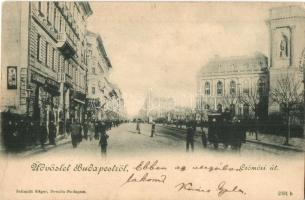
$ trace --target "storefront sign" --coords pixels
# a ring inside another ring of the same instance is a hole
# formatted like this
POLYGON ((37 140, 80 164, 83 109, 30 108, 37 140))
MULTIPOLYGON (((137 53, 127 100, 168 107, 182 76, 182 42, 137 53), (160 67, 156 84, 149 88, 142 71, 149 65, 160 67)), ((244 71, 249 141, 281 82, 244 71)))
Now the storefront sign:
POLYGON ((46 82, 46 78, 39 74, 35 72, 32 72, 31 80, 33 81, 41 84, 45 84, 46 82))
POLYGON ((7 69, 7 89, 17 89, 17 67, 15 66, 8 66, 7 69))
POLYGON ((47 85, 58 89, 60 87, 59 83, 58 83, 55 81, 51 79, 47 78, 46 81, 46 83, 47 85))
POLYGON ((20 105, 26 105, 26 101, 27 95, 26 91, 27 85, 27 69, 25 68, 21 68, 20 73, 20 105))

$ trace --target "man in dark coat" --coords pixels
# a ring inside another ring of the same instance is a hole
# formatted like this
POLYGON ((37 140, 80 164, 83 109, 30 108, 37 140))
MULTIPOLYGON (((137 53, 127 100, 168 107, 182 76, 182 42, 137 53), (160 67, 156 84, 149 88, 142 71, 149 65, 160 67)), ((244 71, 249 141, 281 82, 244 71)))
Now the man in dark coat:
POLYGON ((136 125, 136 129, 138 132, 138 134, 141 134, 140 125, 140 120, 138 118, 136 125))
POLYGON ((187 128, 186 143, 186 150, 188 153, 189 149, 190 144, 191 146, 191 150, 194 151, 194 140, 195 130, 196 126, 194 125, 189 124, 187 128))
POLYGON ((88 128, 89 124, 87 123, 89 123, 87 119, 83 122, 83 127, 84 137, 86 141, 88 138, 88 128))
POLYGON ((40 124, 40 128, 38 128, 39 134, 38 132, 39 136, 39 141, 41 145, 41 148, 44 149, 44 143, 46 142, 47 138, 47 125, 45 121, 41 121, 40 124))
POLYGON ((100 139, 99 144, 101 147, 101 151, 102 155, 106 155, 108 142, 107 143, 107 139, 110 137, 106 134, 106 125, 105 123, 101 123, 100 134, 100 139))
POLYGON ((79 138, 81 134, 81 127, 80 123, 77 123, 76 120, 71 120, 73 121, 71 125, 71 136, 72 144, 73 148, 76 148, 79 142, 79 138))
POLYGON ((155 132, 155 123, 153 121, 151 131, 151 136, 149 137, 153 137, 155 132))
POLYGON ((51 105, 51 110, 49 112, 49 122, 48 126, 49 130, 49 142, 51 145, 55 145, 56 130, 55 119, 55 114, 54 114, 52 106, 51 105))

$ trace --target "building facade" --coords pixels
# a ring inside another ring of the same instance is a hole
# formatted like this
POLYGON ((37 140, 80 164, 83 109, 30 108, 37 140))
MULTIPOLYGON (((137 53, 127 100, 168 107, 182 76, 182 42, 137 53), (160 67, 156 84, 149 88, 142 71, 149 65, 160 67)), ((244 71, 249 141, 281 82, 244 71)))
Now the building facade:
MULTIPOLYGON (((280 7, 271 9, 269 14, 269 18, 267 21, 267 25, 269 29, 270 39, 270 91, 277 87, 278 82, 277 80, 283 76, 288 76, 301 82, 305 79, 303 74, 305 65, 304 66, 305 56, 305 8, 301 6, 287 6, 285 7, 280 7)), ((280 110, 280 106, 276 103, 270 102, 269 113, 276 112, 280 110)), ((302 87, 300 90, 304 89, 302 87)), ((300 93, 303 91, 299 91, 300 93)))
POLYGON ((99 34, 94 33, 87 30, 86 38, 87 36, 88 44, 87 52, 89 61, 88 64, 88 93, 87 100, 88 106, 87 106, 89 113, 89 117, 101 120, 105 115, 105 106, 109 98, 110 98, 109 93, 109 83, 109 76, 112 70, 112 66, 109 60, 104 47, 103 42, 99 34))
POLYGON ((251 109, 250 97, 258 101, 253 103, 262 105, 259 115, 262 117, 266 114, 267 102, 263 102, 265 105, 262 104, 262 101, 266 101, 264 98, 268 92, 268 83, 269 85, 268 76, 268 60, 266 56, 260 53, 255 53, 254 55, 237 57, 221 58, 217 55, 204 66, 202 68, 197 76, 197 100, 196 107, 197 111, 211 110, 220 111, 231 110, 235 115, 248 116, 253 115, 254 109, 251 109))
POLYGON ((3 5, 3 14, 4 18, 2 29, 2 74, 8 75, 2 78, 2 94, 8 94, 2 97, 1 102, 4 107, 3 110, 8 108, 20 114, 26 114, 34 120, 42 122, 48 122, 47 112, 54 109, 56 117, 56 121, 65 121, 70 118, 74 118, 78 120, 84 120, 85 105, 87 68, 86 45, 86 29, 87 19, 92 13, 90 5, 86 2, 38 2, 8 2, 3 5))
POLYGON ((88 90, 87 103, 88 117, 99 120, 113 120, 122 117, 124 110, 124 102, 121 91, 117 86, 110 82, 110 75, 112 70, 112 66, 110 61, 105 50, 101 36, 99 34, 88 31, 86 35, 88 42, 87 55, 88 53, 88 90))

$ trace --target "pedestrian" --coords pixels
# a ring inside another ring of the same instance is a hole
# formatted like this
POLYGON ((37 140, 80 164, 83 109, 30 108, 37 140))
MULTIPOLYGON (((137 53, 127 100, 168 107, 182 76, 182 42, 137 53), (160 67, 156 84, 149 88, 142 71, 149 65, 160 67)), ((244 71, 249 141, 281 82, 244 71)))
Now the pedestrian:
POLYGON ((189 150, 189 146, 191 146, 191 150, 194 151, 194 139, 195 129, 190 123, 187 128, 186 143, 186 149, 187 153, 189 150))
POLYGON ((85 120, 83 123, 83 127, 84 137, 86 141, 88 138, 88 120, 85 120))
POLYGON ((151 136, 149 137, 153 137, 155 132, 155 123, 153 121, 151 131, 151 136))
POLYGON ((59 133, 60 135, 64 134, 64 117, 62 109, 59 113, 59 133))
POLYGON ((66 131, 67 135, 70 135, 71 131, 71 126, 72 122, 70 118, 69 117, 66 121, 66 131))
POLYGON ((207 139, 205 131, 202 129, 201 136, 202 143, 204 148, 208 147, 207 146, 207 139))
POLYGON ((89 138, 91 142, 94 137, 95 133, 95 128, 94 121, 90 121, 88 125, 89 138))
POLYGON ((49 113, 49 121, 48 125, 49 133, 49 144, 54 145, 56 145, 55 141, 56 133, 55 117, 55 115, 53 111, 53 106, 51 105, 49 113))
MULTIPOLYGON (((39 135, 39 141, 42 149, 45 150, 44 145, 45 141, 46 143, 47 137, 47 128, 46 121, 41 120, 40 123, 40 125, 38 129, 36 129, 40 132, 38 133, 39 135)), ((38 124, 39 126, 39 123, 38 124)))
POLYGON ((79 138, 81 134, 81 128, 80 124, 75 121, 77 120, 72 119, 71 130, 71 136, 72 144, 73 148, 76 148, 79 142, 79 138))
POLYGON ((140 120, 138 118, 136 126, 136 130, 138 131, 138 134, 141 134, 140 125, 140 120))
POLYGON ((99 144, 101 147, 101 152, 103 156, 106 156, 107 148, 108 143, 107 140, 109 137, 106 132, 106 124, 104 123, 101 124, 100 133, 100 139, 99 144))
POLYGON ((100 122, 101 121, 96 121, 94 122, 95 130, 94 138, 97 140, 99 139, 99 130, 100 124, 99 126, 100 122))

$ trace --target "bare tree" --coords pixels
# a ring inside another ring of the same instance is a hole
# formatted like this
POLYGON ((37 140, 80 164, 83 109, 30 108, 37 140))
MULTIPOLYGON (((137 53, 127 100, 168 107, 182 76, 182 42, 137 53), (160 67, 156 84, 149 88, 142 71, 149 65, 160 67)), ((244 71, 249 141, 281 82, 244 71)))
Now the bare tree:
POLYGON ((271 97, 272 101, 279 104, 282 112, 284 113, 287 121, 287 126, 288 130, 287 132, 285 144, 289 144, 290 135, 291 131, 291 119, 293 112, 294 108, 301 103, 302 103, 303 99, 302 86, 301 82, 296 75, 287 73, 283 75, 278 78, 276 83, 276 87, 272 88, 271 95, 271 97))
POLYGON ((255 123, 254 125, 254 129, 252 129, 249 131, 255 132, 255 137, 257 141, 258 139, 258 132, 257 128, 258 120, 258 113, 260 109, 260 105, 263 101, 264 96, 264 92, 263 91, 259 91, 257 87, 253 87, 255 88, 251 88, 250 91, 247 92, 240 95, 239 98, 240 103, 244 105, 248 105, 250 110, 254 113, 254 119, 255 123))
POLYGON ((229 109, 232 113, 231 106, 234 105, 234 106, 237 105, 239 102, 239 97, 234 93, 232 94, 227 94, 223 97, 225 98, 222 98, 222 103, 225 109, 229 109))

